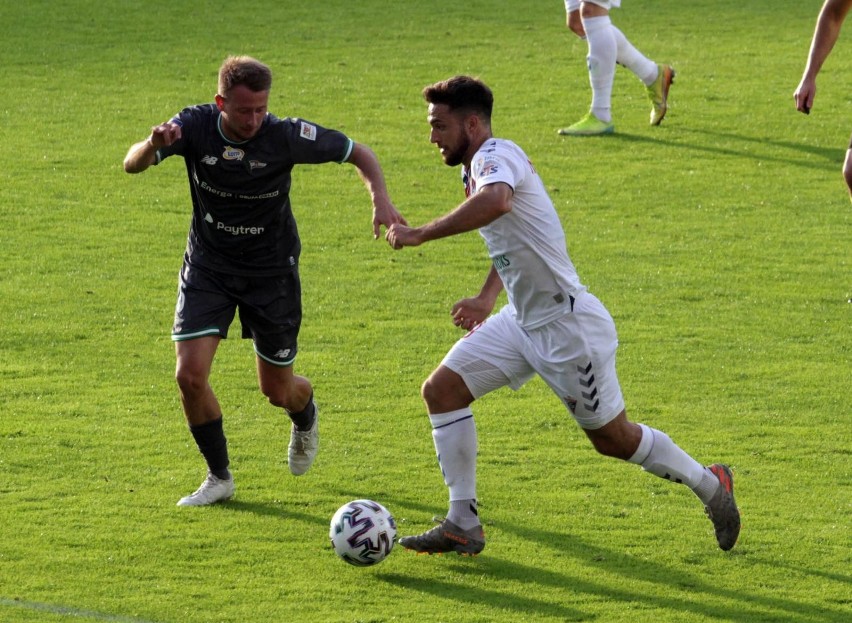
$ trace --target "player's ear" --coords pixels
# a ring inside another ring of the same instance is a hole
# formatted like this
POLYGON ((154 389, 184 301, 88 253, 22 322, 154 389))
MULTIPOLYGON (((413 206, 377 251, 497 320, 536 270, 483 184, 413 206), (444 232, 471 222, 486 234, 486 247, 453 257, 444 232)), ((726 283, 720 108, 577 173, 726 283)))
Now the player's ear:
POLYGON ((478 115, 472 113, 464 116, 463 124, 468 133, 474 133, 480 124, 480 120, 478 115))
POLYGON ((225 98, 219 94, 218 93, 215 97, 215 101, 217 105, 219 111, 223 111, 224 105, 225 98))
POLYGON ((482 114, 474 113, 469 116, 468 126, 471 131, 476 131, 478 132, 484 129, 486 131, 490 130, 490 121, 487 117, 483 117, 482 114))

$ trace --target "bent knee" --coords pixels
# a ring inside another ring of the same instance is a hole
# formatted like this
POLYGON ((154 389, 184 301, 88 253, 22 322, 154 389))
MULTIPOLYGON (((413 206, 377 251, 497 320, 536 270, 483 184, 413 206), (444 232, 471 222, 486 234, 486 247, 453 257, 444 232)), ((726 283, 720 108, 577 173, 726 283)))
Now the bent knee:
POLYGON ((429 376, 421 385, 420 394, 425 404, 429 405, 437 401, 441 392, 440 384, 433 379, 434 374, 429 376))
POLYGON ((421 396, 430 413, 442 413, 461 409, 470 405, 475 400, 460 375, 446 367, 441 366, 431 374, 421 386, 421 396))
POLYGON ((640 426, 627 420, 623 410, 616 418, 599 429, 593 430, 586 429, 585 432, 597 452, 602 455, 623 460, 627 460, 633 456, 641 440, 642 430, 640 426))
POLYGON ((306 390, 293 383, 263 383, 260 388, 262 393, 271 405, 278 408, 282 408, 289 412, 296 412, 305 408, 305 401, 310 397, 312 390, 310 387, 306 390))
POLYGON ((179 367, 176 371, 175 376, 175 380, 182 394, 187 395, 196 395, 202 393, 207 388, 207 376, 199 371, 191 368, 179 367))

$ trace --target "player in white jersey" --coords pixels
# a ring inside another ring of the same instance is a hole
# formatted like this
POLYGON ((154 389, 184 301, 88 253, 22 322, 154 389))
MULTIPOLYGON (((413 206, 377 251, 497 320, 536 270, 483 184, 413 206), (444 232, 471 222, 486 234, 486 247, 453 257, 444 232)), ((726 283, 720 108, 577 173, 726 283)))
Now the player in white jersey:
POLYGON ((617 62, 626 67, 643 82, 652 105, 650 116, 650 125, 659 125, 667 112, 668 92, 676 74, 670 65, 658 64, 644 56, 611 21, 609 14, 611 8, 620 6, 620 0, 565 0, 566 22, 569 29, 581 38, 586 39, 588 46, 587 62, 592 93, 592 101, 589 112, 577 122, 568 127, 559 130, 559 134, 573 136, 587 136, 614 133, 611 111, 611 95, 617 62))
POLYGON ((485 539, 478 513, 476 482, 477 435, 471 405, 474 400, 505 385, 517 390, 537 373, 563 402, 599 453, 638 464, 653 474, 689 486, 701 500, 713 522, 719 547, 728 551, 736 542, 740 525, 730 469, 724 465, 702 466, 658 430, 628 421, 615 367, 617 336, 613 320, 601 302, 584 288, 568 255, 559 218, 538 174, 522 150, 510 141, 494 138, 491 133, 492 93, 483 82, 463 75, 424 88, 432 137, 447 166, 461 165, 467 199, 452 211, 418 228, 399 223, 389 227, 385 238, 395 250, 477 229, 485 240, 492 266, 478 295, 458 301, 452 308, 454 322, 469 332, 457 342, 422 387, 440 467, 449 490, 450 507, 446 520, 421 535, 400 538, 401 546, 423 553, 477 554, 484 548, 485 539), (489 318, 499 294, 505 288, 509 303, 489 318))
POLYGON ((483 143, 472 159, 470 169, 463 170, 467 196, 475 194, 477 189, 501 182, 515 189, 512 211, 480 228, 479 232, 485 240, 493 265, 500 276, 520 325, 529 330, 535 329, 570 312, 571 301, 584 289, 567 254, 565 237, 557 215, 541 181, 528 158, 517 145, 507 140, 491 138, 483 143))

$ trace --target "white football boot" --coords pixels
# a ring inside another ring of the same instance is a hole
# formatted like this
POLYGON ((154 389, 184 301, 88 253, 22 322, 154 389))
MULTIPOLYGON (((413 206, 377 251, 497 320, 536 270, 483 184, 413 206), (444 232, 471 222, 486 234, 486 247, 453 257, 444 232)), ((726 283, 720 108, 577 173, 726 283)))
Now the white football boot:
POLYGON ((193 493, 180 499, 177 503, 178 506, 203 506, 212 504, 230 499, 233 495, 235 491, 235 486, 233 478, 227 480, 221 479, 209 472, 207 477, 198 489, 193 493))
POLYGON ((291 427, 291 436, 288 448, 288 462, 291 473, 298 476, 306 473, 312 464, 318 451, 319 438, 318 429, 319 411, 316 403, 314 403, 315 413, 315 419, 313 425, 309 430, 305 431, 298 430, 293 424, 291 427))

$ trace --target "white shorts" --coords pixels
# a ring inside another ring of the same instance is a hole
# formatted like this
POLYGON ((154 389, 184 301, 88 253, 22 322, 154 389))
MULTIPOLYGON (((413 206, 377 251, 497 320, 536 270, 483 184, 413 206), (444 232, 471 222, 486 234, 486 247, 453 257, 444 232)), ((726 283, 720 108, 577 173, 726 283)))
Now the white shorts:
POLYGON ((598 5, 607 10, 611 10, 612 8, 616 8, 620 6, 620 0, 566 0, 565 1, 566 12, 569 13, 580 9, 581 1, 585 1, 585 2, 598 5))
POLYGON ((598 429, 613 419, 624 409, 624 401, 616 374, 615 357, 618 342, 614 321, 602 303, 592 294, 585 292, 575 298, 573 312, 534 330, 525 330, 516 322, 514 309, 507 305, 457 342, 443 359, 442 364, 460 375, 475 399, 504 386, 517 390, 537 373, 562 401, 582 428, 598 429))

